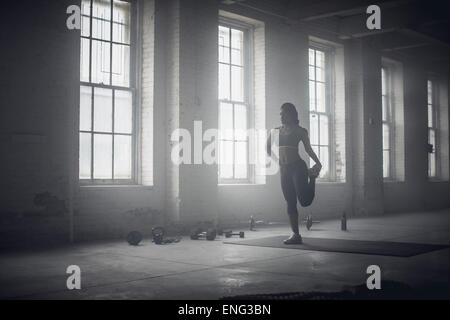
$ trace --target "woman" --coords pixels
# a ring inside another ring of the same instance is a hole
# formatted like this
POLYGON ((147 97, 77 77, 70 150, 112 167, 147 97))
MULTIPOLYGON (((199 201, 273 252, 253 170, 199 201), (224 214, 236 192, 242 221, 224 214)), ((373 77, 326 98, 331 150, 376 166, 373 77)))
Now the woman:
MULTIPOLYGON (((303 208, 311 205, 315 195, 315 181, 318 176, 322 166, 317 156, 311 147, 307 130, 299 126, 298 114, 295 107, 292 103, 284 103, 281 107, 280 113, 282 126, 274 129, 279 131, 279 160, 282 192, 287 203, 287 211, 293 233, 292 236, 284 241, 285 244, 299 244, 303 242, 299 232, 298 221, 297 198, 303 208), (298 147, 301 140, 308 155, 315 161, 315 165, 309 170, 305 162, 300 158, 298 147)), ((270 133, 267 142, 267 152, 270 157, 271 154, 271 135, 270 133)))

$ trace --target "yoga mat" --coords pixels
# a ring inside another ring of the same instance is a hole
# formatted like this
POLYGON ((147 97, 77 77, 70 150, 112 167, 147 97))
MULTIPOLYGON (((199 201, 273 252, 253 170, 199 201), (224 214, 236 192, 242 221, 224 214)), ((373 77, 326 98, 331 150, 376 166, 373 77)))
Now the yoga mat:
POLYGON ((384 241, 372 241, 341 239, 313 238, 303 238, 303 244, 295 245, 285 245, 282 241, 288 237, 284 236, 274 236, 264 238, 240 240, 232 240, 224 241, 225 244, 229 244, 253 246, 292 249, 316 251, 337 252, 361 254, 390 256, 403 257, 409 257, 425 253, 450 247, 450 245, 440 245, 413 243, 392 242, 384 241))

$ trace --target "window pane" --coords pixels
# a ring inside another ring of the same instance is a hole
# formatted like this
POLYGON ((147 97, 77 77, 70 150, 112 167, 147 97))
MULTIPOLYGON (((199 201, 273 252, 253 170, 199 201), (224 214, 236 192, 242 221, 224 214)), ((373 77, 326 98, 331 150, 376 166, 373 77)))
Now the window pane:
POLYGON ((244 101, 244 93, 243 74, 243 69, 242 67, 238 67, 232 66, 232 100, 237 101, 244 101))
POLYGON ((387 96, 382 96, 382 119, 383 121, 387 121, 387 96))
POLYGON ((316 105, 315 88, 315 82, 311 81, 309 81, 309 91, 310 105, 310 109, 311 111, 315 111, 316 109, 316 105))
POLYGON ((433 145, 433 152, 435 152, 435 145, 436 141, 435 136, 435 130, 431 129, 429 131, 429 137, 428 142, 433 145))
POLYGON ((390 129, 388 125, 387 124, 383 124, 383 134, 383 150, 391 149, 390 148, 390 129))
POLYGON ((329 148, 327 147, 319 147, 319 152, 318 157, 322 164, 322 169, 320 173, 320 178, 325 178, 329 176, 329 169, 330 171, 329 164, 329 148))
POLYGON ((132 93, 129 91, 116 90, 115 93, 114 118, 114 131, 117 133, 127 133, 132 134, 132 93))
POLYGON ((325 112, 326 108, 325 102, 326 104, 325 93, 325 85, 322 83, 316 83, 317 89, 317 111, 320 112, 325 112))
MULTIPOLYGON (((315 154, 319 157, 320 153, 319 155, 319 147, 315 145, 312 145, 312 148, 315 154)), ((311 168, 314 164, 314 162, 310 157, 309 159, 309 165, 311 168)), ((322 163, 322 159, 318 159, 321 161, 322 163)))
POLYGON ((311 80, 315 80, 315 68, 313 66, 309 66, 309 79, 311 80))
POLYGON ((91 12, 90 11, 90 0, 82 0, 81 3, 81 13, 82 15, 86 15, 90 16, 91 12))
POLYGON ((90 35, 90 17, 91 13, 90 4, 90 0, 82 0, 81 3, 81 13, 82 17, 81 22, 81 35, 89 37, 90 35))
POLYGON ((319 120, 319 128, 320 132, 319 133, 320 141, 320 145, 329 145, 329 125, 328 116, 322 115, 320 115, 319 120))
POLYGON ((230 69, 229 65, 221 64, 219 64, 219 99, 230 100, 230 69))
POLYGON ((318 131, 319 130, 318 125, 318 115, 316 114, 310 114, 310 141, 312 145, 317 145, 319 144, 318 131))
POLYGON ((433 107, 432 105, 428 105, 428 127, 433 127, 433 121, 434 123, 433 114, 433 107))
POLYGON ((232 64, 239 65, 239 66, 243 66, 243 57, 242 50, 236 49, 232 49, 232 64))
POLYGON ((113 62, 112 69, 113 67, 112 81, 114 86, 120 86, 129 87, 130 83, 129 79, 130 79, 129 75, 130 65, 130 47, 127 45, 121 45, 113 44, 113 62))
POLYGON ((86 16, 82 16, 81 21, 81 35, 84 36, 89 37, 90 35, 90 17, 86 16))
POLYGON ((235 145, 235 177, 233 178, 239 179, 243 179, 247 178, 247 142, 236 142, 235 145))
POLYGON ((106 85, 110 85, 110 44, 106 42, 92 40, 92 81, 90 82, 97 83, 102 83, 106 85))
POLYGON ((390 153, 388 150, 384 150, 386 151, 383 151, 383 176, 384 178, 388 178, 390 175, 390 153))
POLYGON ((243 32, 239 30, 233 29, 231 29, 232 37, 232 48, 239 49, 243 50, 243 32))
POLYGON ((435 177, 436 175, 436 157, 435 153, 433 153, 428 155, 429 163, 429 173, 428 173, 430 177, 435 177))
POLYGON ((94 179, 112 179, 112 135, 98 134, 94 134, 94 179))
POLYGON ((90 40, 82 38, 81 41, 81 47, 80 68, 80 81, 89 82, 89 60, 90 56, 89 41, 90 40))
POLYGON ((222 46, 229 47, 230 45, 229 28, 221 26, 219 26, 219 46, 222 46))
POLYGON ((111 16, 111 4, 110 0, 93 0, 93 17, 101 18, 106 20, 110 20, 111 16))
POLYGON ((219 173, 221 178, 232 178, 233 176, 233 142, 231 141, 220 141, 219 144, 219 173))
POLYGON ((79 178, 82 179, 90 179, 91 177, 91 134, 87 133, 80 133, 79 158, 79 178))
POLYGON ((387 73, 385 68, 382 68, 381 71, 382 90, 382 95, 386 95, 388 93, 386 92, 387 86, 387 73))
POLYGON ((233 113, 232 104, 226 103, 220 103, 219 117, 220 117, 219 121, 220 139, 224 139, 231 140, 233 139, 233 113))
POLYGON ((322 51, 320 51, 316 50, 316 67, 325 68, 325 53, 322 51))
POLYGON ((228 63, 230 63, 230 49, 228 47, 220 46, 219 47, 219 62, 228 63))
POLYGON ((94 88, 94 131, 107 132, 112 132, 112 89, 94 88))
POLYGON ((317 76, 316 80, 319 81, 325 82, 325 69, 321 68, 316 68, 316 78, 317 76))
POLYGON ((98 39, 109 41, 110 39, 110 34, 111 22, 96 18, 92 18, 92 37, 98 39))
POLYGON ((130 43, 130 2, 120 1, 114 0, 113 17, 113 41, 123 43, 130 43))
POLYGON ((316 65, 315 64, 314 50, 313 49, 309 49, 309 65, 314 66, 312 65, 316 65))
POLYGON ((235 129, 235 140, 247 140, 247 109, 245 105, 235 105, 234 113, 235 129))
POLYGON ((91 129, 91 125, 92 107, 91 109, 92 101, 92 87, 82 86, 80 88, 80 130, 86 131, 90 131, 91 129))
POLYGON ((431 81, 427 81, 427 92, 428 100, 428 104, 432 104, 433 102, 432 96, 433 97, 432 83, 431 81))
POLYGON ((132 149, 132 136, 127 136, 115 135, 114 140, 114 179, 132 179, 132 163, 131 159, 132 149))

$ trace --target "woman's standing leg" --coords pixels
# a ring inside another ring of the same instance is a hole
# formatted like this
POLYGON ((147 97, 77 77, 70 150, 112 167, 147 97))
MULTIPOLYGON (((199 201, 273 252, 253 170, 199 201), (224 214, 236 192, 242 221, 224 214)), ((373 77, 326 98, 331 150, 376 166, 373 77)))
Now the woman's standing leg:
POLYGON ((297 234, 299 233, 298 224, 297 198, 297 197, 293 179, 292 172, 289 167, 281 167, 280 170, 281 182, 281 186, 284 197, 287 203, 287 213, 289 217, 290 222, 292 231, 297 234))
POLYGON ((284 241, 285 244, 298 244, 302 242, 301 237, 299 233, 298 218, 297 203, 297 196, 293 177, 293 168, 289 167, 281 167, 280 169, 281 183, 282 191, 285 199, 287 203, 287 211, 289 218, 290 224, 293 234, 290 238, 284 241))

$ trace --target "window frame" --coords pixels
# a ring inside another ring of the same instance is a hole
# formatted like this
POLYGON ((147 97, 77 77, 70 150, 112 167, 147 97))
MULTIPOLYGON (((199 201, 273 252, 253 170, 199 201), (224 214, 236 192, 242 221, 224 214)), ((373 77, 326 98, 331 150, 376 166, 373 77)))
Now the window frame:
MULTIPOLYGON (((316 87, 317 79, 316 70, 315 71, 314 80, 310 79, 309 70, 310 65, 309 62, 309 50, 311 49, 320 51, 324 53, 325 82, 324 80, 325 88, 325 112, 310 111, 310 97, 308 103, 309 128, 310 126, 310 121, 311 113, 328 116, 328 144, 329 152, 328 161, 329 171, 328 176, 318 178, 317 182, 334 182, 337 180, 336 176, 336 159, 335 114, 335 64, 335 49, 333 46, 327 45, 314 41, 310 41, 308 48, 308 95, 310 88, 310 82, 313 81, 315 84, 315 89, 316 105, 317 103, 317 85, 316 87)), ((318 136, 319 143, 316 147, 325 146, 320 144, 320 125, 319 123, 318 136)), ((321 163, 320 154, 317 154, 321 163)), ((314 63, 314 68, 316 68, 316 60, 314 63)), ((311 142, 311 146, 315 146, 311 142)))
MULTIPOLYGON (((243 32, 243 70, 244 74, 243 79, 243 83, 244 97, 243 102, 235 101, 231 100, 232 90, 232 78, 230 73, 230 99, 228 100, 218 98, 218 120, 220 126, 220 103, 228 103, 233 105, 233 131, 234 129, 234 116, 235 104, 244 105, 247 109, 247 133, 254 125, 253 117, 254 115, 254 102, 253 75, 254 65, 253 54, 254 46, 253 42, 254 38, 253 34, 254 30, 254 26, 241 21, 222 16, 219 16, 219 21, 217 29, 219 33, 219 27, 225 27, 230 29, 230 42, 231 40, 231 29, 238 30, 243 32)), ((218 185, 247 184, 253 184, 255 177, 255 165, 250 163, 250 141, 251 137, 247 136, 246 143, 247 141, 247 178, 235 178, 234 158, 234 147, 233 150, 233 178, 222 178, 220 175, 220 141, 227 141, 219 136, 218 143, 218 169, 217 167, 218 181, 218 185)), ((231 59, 232 59, 230 46, 230 63, 223 63, 219 61, 219 54, 217 57, 217 66, 224 64, 232 66, 231 59)), ((233 146, 236 141, 233 135, 233 146)), ((218 80, 219 78, 219 69, 218 71, 218 80)), ((219 43, 217 47, 219 51, 219 43)))
MULTIPOLYGON (((122 2, 126 2, 130 3, 130 37, 129 46, 130 50, 129 65, 129 87, 123 86, 113 85, 113 60, 112 58, 113 44, 125 44, 113 41, 113 20, 114 0, 110 0, 111 14, 109 41, 93 37, 93 0, 88 0, 90 3, 89 26, 90 31, 88 37, 80 33, 80 42, 84 39, 89 40, 89 72, 88 81, 81 81, 81 73, 80 78, 79 87, 87 87, 91 88, 91 130, 81 130, 78 124, 78 134, 87 133, 91 134, 90 175, 90 179, 81 179, 78 173, 78 181, 80 185, 100 185, 136 185, 138 178, 138 159, 137 155, 138 149, 137 145, 138 139, 138 116, 137 112, 139 105, 137 88, 139 84, 138 74, 139 62, 137 57, 138 53, 139 38, 137 33, 138 29, 138 8, 136 0, 119 0, 122 2), (103 134, 112 136, 112 142, 111 146, 112 152, 112 174, 111 172, 112 179, 99 179, 94 178, 94 134, 103 134), (94 130, 94 93, 97 88, 112 90, 112 125, 111 132, 98 132, 94 130), (107 42, 110 46, 110 67, 109 84, 97 83, 92 82, 92 41, 107 42), (114 144, 115 136, 122 135, 131 136, 131 179, 114 179, 114 144), (132 129, 130 134, 114 133, 115 92, 118 90, 131 92, 132 106, 132 129)), ((81 56, 81 46, 80 48, 80 58, 81 56)), ((87 17, 81 13, 83 17, 87 17)))
MULTIPOLYGON (((381 66, 381 76, 382 78, 382 70, 385 69, 386 79, 386 94, 387 98, 386 100, 388 104, 386 114, 386 120, 381 119, 382 125, 381 129, 382 131, 382 163, 384 166, 384 152, 385 150, 383 146, 384 137, 383 136, 383 125, 387 125, 389 133, 389 150, 388 148, 389 156, 389 173, 387 177, 384 176, 384 167, 382 168, 383 176, 384 181, 395 181, 395 114, 395 91, 393 85, 392 76, 395 71, 395 66, 389 63, 383 62, 381 66)), ((381 93, 382 104, 384 99, 382 91, 381 93)), ((383 79, 381 78, 381 87, 383 79)))
POLYGON ((433 150, 435 165, 435 175, 430 175, 431 168, 430 165, 430 153, 428 153, 427 166, 427 175, 428 179, 433 180, 439 180, 441 170, 440 167, 440 136, 439 132, 440 128, 439 123, 439 87, 437 79, 428 76, 427 81, 427 141, 429 144, 430 136, 430 132, 434 130, 435 139, 435 143, 433 146, 433 150), (429 126, 428 109, 430 105, 432 109, 432 127, 429 126), (431 88, 432 92, 431 97, 431 103, 428 102, 428 83, 431 83, 431 88))

